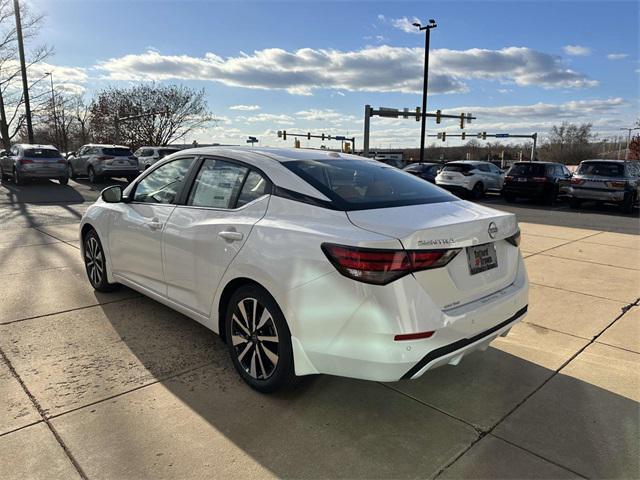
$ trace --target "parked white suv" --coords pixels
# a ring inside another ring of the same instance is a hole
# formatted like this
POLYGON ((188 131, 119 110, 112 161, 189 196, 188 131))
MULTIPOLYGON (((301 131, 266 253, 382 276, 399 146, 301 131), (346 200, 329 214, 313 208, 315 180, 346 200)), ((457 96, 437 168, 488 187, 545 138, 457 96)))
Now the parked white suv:
POLYGON ((142 146, 133 154, 138 158, 138 162, 140 171, 144 171, 156 162, 171 154, 175 153, 181 150, 179 147, 164 146, 160 147, 154 146, 142 146))
POLYGON ((250 386, 261 391, 272 391, 288 383, 295 376, 321 373, 381 381, 417 378, 437 365, 457 364, 468 352, 485 349, 498 335, 503 335, 526 314, 528 281, 518 245, 520 234, 514 215, 464 201, 407 172, 361 157, 317 150, 209 147, 185 150, 156 163, 125 189, 118 185, 103 190, 101 198, 86 211, 80 226, 81 251, 89 281, 97 291, 108 291, 120 282, 194 319, 219 334, 226 341, 235 369, 250 386))
POLYGON ((504 176, 500 169, 492 163, 483 161, 456 161, 445 164, 435 179, 437 185, 457 194, 468 195, 475 199, 479 199, 489 190, 501 192, 504 182, 504 176))

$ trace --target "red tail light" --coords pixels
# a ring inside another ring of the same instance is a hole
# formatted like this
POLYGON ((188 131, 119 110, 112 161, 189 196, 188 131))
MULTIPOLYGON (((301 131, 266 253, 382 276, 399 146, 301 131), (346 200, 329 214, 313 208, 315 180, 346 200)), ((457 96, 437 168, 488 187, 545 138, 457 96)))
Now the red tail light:
POLYGON ((19 159, 19 163, 22 165, 35 163, 31 160, 27 159, 19 159))
POLYGON ((545 177, 532 177, 532 181, 537 182, 546 182, 547 180, 547 178, 545 177))
POLYGON ((324 243, 322 247, 323 252, 340 273, 349 278, 366 283, 384 285, 413 272, 446 266, 461 249, 430 250, 416 250, 412 251, 402 250, 378 249, 361 248, 324 243))
POLYGON ((505 176, 505 181, 510 181, 514 179, 514 177, 510 175, 506 175, 508 176, 505 176))
POLYGON ((58 159, 56 163, 66 164, 68 162, 63 158, 59 158, 61 159, 58 159))
POLYGON ((627 184, 626 181, 610 181, 605 183, 611 188, 622 188, 626 187, 627 184))
POLYGON ((569 182, 573 185, 580 185, 584 183, 585 181, 585 180, 578 178, 571 178, 571 182, 569 182))
POLYGON ((433 331, 429 331, 425 332, 406 334, 399 334, 394 336, 394 340, 397 341, 418 340, 422 339, 429 338, 436 332, 433 331))
POLYGON ((98 155, 97 160, 103 161, 104 160, 109 160, 115 158, 112 156, 106 156, 102 155, 104 156, 99 156, 98 155))

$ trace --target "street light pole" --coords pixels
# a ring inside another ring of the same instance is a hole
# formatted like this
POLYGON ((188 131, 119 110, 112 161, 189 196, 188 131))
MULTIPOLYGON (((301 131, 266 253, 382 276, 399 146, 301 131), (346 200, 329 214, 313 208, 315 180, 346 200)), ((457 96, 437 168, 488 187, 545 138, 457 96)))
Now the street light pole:
POLYGON ((422 107, 421 113, 422 115, 420 147, 420 163, 424 162, 425 152, 426 121, 427 98, 428 84, 428 69, 429 59, 430 37, 430 30, 437 27, 434 19, 430 19, 428 25, 424 26, 417 22, 412 25, 416 26, 421 31, 425 30, 425 45, 424 68, 423 88, 422 107))
MULTIPOLYGON (((51 95, 52 107, 54 123, 54 129, 56 141, 57 143, 61 143, 60 141, 61 139, 59 135, 58 124, 57 120, 56 103, 54 89, 52 72, 47 72, 46 75, 49 75, 51 84, 51 95)), ((57 146, 61 148, 63 145, 58 144, 57 146)))
POLYGON ((23 87, 23 94, 24 100, 27 131, 28 139, 29 143, 34 143, 34 135, 33 131, 29 95, 29 91, 25 58, 23 36, 21 23, 19 2, 18 0, 14 0, 14 11, 16 26, 16 31, 19 53, 23 87))

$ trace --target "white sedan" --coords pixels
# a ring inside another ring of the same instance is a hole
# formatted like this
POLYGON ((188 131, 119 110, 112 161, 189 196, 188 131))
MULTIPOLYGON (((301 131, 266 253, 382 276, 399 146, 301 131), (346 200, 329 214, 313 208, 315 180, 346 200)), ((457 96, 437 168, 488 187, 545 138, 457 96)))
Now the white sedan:
POLYGON ((417 378, 436 366, 458 363, 469 351, 485 349, 494 338, 506 332, 527 313, 528 281, 519 247, 519 230, 514 215, 464 201, 437 187, 396 168, 356 156, 316 150, 208 147, 182 151, 157 162, 124 190, 119 186, 108 187, 82 218, 80 230, 83 257, 90 282, 97 291, 108 291, 122 283, 188 316, 218 333, 227 343, 235 369, 251 387, 267 393, 291 382, 297 376, 321 373, 381 381, 417 378))

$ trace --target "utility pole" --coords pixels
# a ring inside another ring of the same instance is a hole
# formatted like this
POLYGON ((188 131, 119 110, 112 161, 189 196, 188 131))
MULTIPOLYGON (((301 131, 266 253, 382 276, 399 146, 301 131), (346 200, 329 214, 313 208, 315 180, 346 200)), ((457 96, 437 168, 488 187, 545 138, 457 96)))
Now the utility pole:
POLYGON ((620 130, 623 130, 628 132, 627 140, 626 143, 625 160, 628 160, 629 154, 629 148, 631 136, 631 132, 635 130, 640 130, 640 127, 635 127, 631 128, 620 128, 620 130))
MULTIPOLYGON (((434 19, 429 19, 429 25, 423 26, 417 22, 412 24, 421 31, 425 30, 425 51, 424 68, 423 89, 422 108, 422 112, 426 114, 427 108, 428 73, 428 72, 430 40, 430 30, 437 27, 434 19)), ((420 163, 424 162, 425 151, 426 120, 426 116, 423 116, 421 126, 420 158, 420 163)))
MULTIPOLYGON (((61 143, 61 139, 59 135, 58 123, 57 119, 56 104, 52 72, 46 72, 46 75, 50 75, 51 89, 52 108, 54 120, 54 130, 57 143, 61 143)), ((59 144, 58 147, 60 148, 64 147, 66 150, 66 145, 59 144)))
POLYGON ((25 59, 23 38, 19 2, 18 0, 14 0, 14 10, 16 25, 16 32, 19 51, 23 88, 23 95, 25 107, 25 113, 28 139, 29 143, 34 143, 34 138, 29 97, 29 92, 27 74, 25 59))

